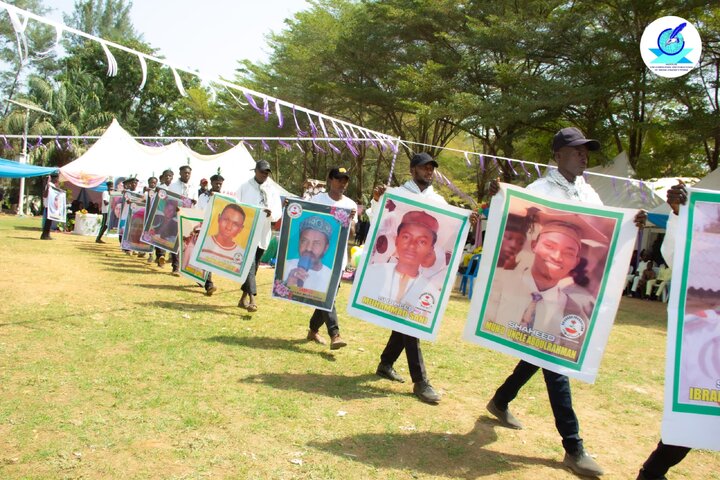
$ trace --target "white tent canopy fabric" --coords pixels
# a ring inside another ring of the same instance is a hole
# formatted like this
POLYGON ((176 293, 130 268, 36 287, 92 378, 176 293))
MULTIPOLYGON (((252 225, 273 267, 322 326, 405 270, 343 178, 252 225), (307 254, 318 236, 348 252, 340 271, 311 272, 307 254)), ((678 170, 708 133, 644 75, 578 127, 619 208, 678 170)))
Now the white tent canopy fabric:
POLYGON ((636 173, 630 164, 626 152, 620 152, 609 165, 590 168, 586 171, 601 174, 627 178, 627 180, 605 177, 597 175, 588 175, 586 179, 598 194, 606 206, 651 210, 664 202, 663 198, 656 193, 653 187, 648 188, 647 182, 642 183, 632 179, 636 173))
MULTIPOLYGON (((104 182, 109 178, 116 179, 120 177, 137 176, 142 186, 150 176, 158 177, 166 169, 172 169, 177 180, 180 166, 189 165, 192 169, 191 183, 197 185, 203 177, 207 179, 219 172, 224 178, 223 193, 234 194, 240 185, 252 177, 255 161, 242 142, 224 152, 213 155, 203 155, 193 151, 180 141, 167 145, 156 147, 146 146, 138 142, 114 120, 101 138, 79 158, 60 169, 61 176, 75 185, 86 188, 93 188, 104 182)), ((281 194, 287 194, 285 190, 280 187, 281 194)))

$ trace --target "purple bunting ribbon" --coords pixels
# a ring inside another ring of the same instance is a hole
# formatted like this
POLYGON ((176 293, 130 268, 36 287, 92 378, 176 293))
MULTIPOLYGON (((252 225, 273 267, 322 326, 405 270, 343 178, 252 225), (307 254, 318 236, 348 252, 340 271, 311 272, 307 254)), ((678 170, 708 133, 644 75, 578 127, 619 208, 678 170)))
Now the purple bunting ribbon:
POLYGON ((479 155, 479 161, 481 170, 484 174, 485 170, 485 162, 484 155, 480 154, 482 155, 479 155))
POLYGON ((252 151, 254 148, 250 143, 244 140, 242 140, 242 143, 248 148, 252 151))
POLYGON ((227 138, 224 138, 225 143, 229 145, 231 147, 235 147, 236 145, 231 143, 227 138))
POLYGON ((321 153, 325 153, 325 150, 320 147, 316 142, 314 138, 312 141, 312 143, 315 149, 321 153))
POLYGON ((262 146, 265 151, 270 151, 270 148, 266 142, 265 139, 262 139, 261 142, 262 146))
POLYGON ((538 164, 537 163, 533 166, 535 166, 535 169, 538 177, 539 179, 542 175, 538 164))
POLYGON ((322 116, 319 116, 318 118, 320 125, 321 128, 325 137, 325 138, 329 138, 329 136, 325 125, 323 120, 322 116))
POLYGON ((298 142, 295 142, 295 146, 301 151, 299 152, 305 153, 305 152, 301 146, 298 142))
MULTIPOLYGON (((59 141, 59 137, 56 136, 55 140, 54 140, 56 148, 60 149, 61 150, 62 148, 59 141)), ((7 145, 7 140, 6 143, 7 145)))
POLYGON ((526 175, 527 178, 531 178, 531 174, 530 173, 527 169, 524 162, 520 162, 521 167, 526 175))
POLYGON ((518 175, 516 171, 513 166, 513 162, 511 161, 507 161, 508 165, 513 173, 514 176, 516 176, 518 175))
POLYGON ((213 153, 217 153, 216 150, 209 140, 210 139, 205 139, 205 142, 207 146, 213 153))
POLYGON ((284 148, 289 151, 290 149, 291 151, 292 146, 286 142, 281 140, 279 140, 279 144, 284 148))
POLYGON ((464 152, 464 156, 466 165, 468 168, 472 167, 472 164, 468 157, 468 152, 464 152))
POLYGON ((328 146, 331 150, 337 154, 341 154, 341 150, 333 144, 331 144, 333 143, 328 141, 328 146))
POLYGON ((310 115, 306 113, 310 127, 311 135, 314 140, 318 135, 318 130, 310 115))
POLYGON ((35 147, 39 147, 44 146, 42 139, 42 136, 39 136, 35 145, 35 147))
POLYGON ((261 114, 263 114, 263 110, 258 106, 254 99, 249 93, 245 92, 243 92, 244 95, 251 107, 257 112, 261 114))
POLYGON ((263 97, 263 107, 262 112, 266 123, 269 119, 270 112, 269 107, 269 103, 267 97, 263 97))

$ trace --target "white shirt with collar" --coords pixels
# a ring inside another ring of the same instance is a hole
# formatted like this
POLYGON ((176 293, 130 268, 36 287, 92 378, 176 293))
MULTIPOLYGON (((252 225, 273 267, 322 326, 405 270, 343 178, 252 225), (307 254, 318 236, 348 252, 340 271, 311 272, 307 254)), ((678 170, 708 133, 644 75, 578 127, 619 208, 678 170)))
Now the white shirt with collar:
MULTIPOLYGON (((335 200, 326 192, 322 192, 310 198, 310 202, 331 206, 338 207, 350 210, 355 210, 355 214, 352 220, 351 225, 357 222, 358 218, 357 213, 357 204, 352 200, 346 196, 343 195, 340 200, 335 200)), ((344 271, 347 265, 348 257, 347 259, 347 253, 343 256, 342 269, 344 271)))
POLYGON ((558 198, 559 199, 576 201, 598 205, 603 205, 602 201, 591 185, 586 182, 582 176, 576 177, 574 182, 569 182, 557 169, 553 168, 543 177, 538 179, 525 188, 532 193, 558 198))
MULTIPOLYGON (((260 237, 258 248, 265 250, 269 246, 272 235, 272 222, 279 220, 282 215, 282 207, 279 193, 272 180, 268 179, 260 185, 253 176, 248 181, 241 184, 236 192, 235 196, 238 201, 246 204, 269 209, 271 213, 269 217, 265 216, 261 221, 263 221, 263 233, 260 237)), ((263 217, 266 214, 262 213, 263 217)))
POLYGON ((178 179, 170 184, 167 188, 167 190, 178 194, 196 201, 198 200, 198 187, 190 183, 185 183, 178 179))
MULTIPOLYGON (((408 180, 401 186, 388 189, 387 192, 400 191, 409 191, 427 199, 433 201, 443 204, 447 204, 447 202, 441 195, 434 191, 432 184, 423 190, 421 190, 413 180, 408 180)), ((374 197, 371 201, 371 208, 365 212, 371 220, 373 220, 379 208, 379 201, 374 200, 374 197)))

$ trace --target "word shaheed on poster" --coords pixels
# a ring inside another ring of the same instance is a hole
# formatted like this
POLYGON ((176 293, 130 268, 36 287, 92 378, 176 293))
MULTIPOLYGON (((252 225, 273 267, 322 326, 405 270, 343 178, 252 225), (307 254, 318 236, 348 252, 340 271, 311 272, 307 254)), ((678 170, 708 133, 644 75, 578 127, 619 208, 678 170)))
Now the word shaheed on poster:
POLYGON ((254 260, 254 256, 260 237, 263 233, 263 222, 270 221, 264 211, 258 207, 239 203, 232 197, 214 194, 205 210, 202 226, 193 255, 190 257, 189 264, 196 268, 214 273, 241 283, 245 280, 254 260))
POLYGON ((384 193, 370 229, 370 236, 365 246, 366 251, 359 263, 349 300, 348 309, 349 314, 372 323, 422 339, 432 340, 436 338, 455 278, 469 226, 470 211, 429 201, 418 195, 397 189, 384 193))
POLYGON ((353 214, 351 210, 293 199, 285 207, 280 235, 272 296, 327 311, 332 309, 340 282, 347 253, 347 245, 353 214))
POLYGON ((621 296, 637 230, 633 221, 636 211, 559 201, 531 194, 520 188, 501 184, 501 191, 492 199, 482 256, 464 336, 467 340, 517 357, 544 368, 589 382, 594 381, 621 296))
POLYGON ((193 266, 189 261, 193 256, 202 227, 204 216, 204 211, 197 209, 189 209, 181 208, 179 213, 180 245, 179 243, 180 271, 182 276, 192 281, 199 282, 205 282, 208 276, 208 272, 193 266))
POLYGON ((191 199, 158 187, 156 194, 152 200, 150 210, 146 216, 146 220, 142 237, 142 241, 153 246, 172 253, 178 253, 179 239, 178 210, 181 208, 189 208, 193 205, 191 199))
POLYGON ((715 450, 720 450, 720 331, 720 255, 720 192, 690 189, 686 207, 681 208, 679 217, 672 218, 668 224, 668 236, 674 231, 673 278, 668 309, 668 328, 664 411, 662 427, 662 439, 667 444, 715 450))

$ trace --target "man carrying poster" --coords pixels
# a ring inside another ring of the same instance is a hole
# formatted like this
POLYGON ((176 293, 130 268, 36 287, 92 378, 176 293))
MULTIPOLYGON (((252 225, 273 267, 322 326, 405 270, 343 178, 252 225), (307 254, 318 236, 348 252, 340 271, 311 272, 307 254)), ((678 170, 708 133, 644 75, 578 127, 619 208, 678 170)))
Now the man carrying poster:
POLYGON ((259 266, 260 260, 268 247, 272 238, 272 222, 279 220, 282 214, 282 208, 279 194, 276 185, 270 180, 271 168, 269 162, 260 159, 255 165, 253 177, 239 187, 236 193, 236 199, 242 203, 262 208, 266 216, 262 221, 261 227, 263 232, 255 252, 252 266, 244 283, 241 288, 243 293, 238 303, 238 307, 245 308, 250 312, 254 312, 258 309, 255 299, 257 294, 256 279, 256 274, 259 266))
MULTIPOLYGON (((436 263, 442 263, 443 270, 447 273, 445 262, 437 262, 438 255, 434 253, 434 238, 437 234, 438 228, 437 218, 428 214, 422 216, 417 213, 420 209, 414 208, 399 219, 396 228, 389 227, 387 236, 377 236, 378 227, 374 227, 373 236, 372 255, 377 257, 379 265, 383 258, 390 266, 377 267, 388 269, 393 273, 400 271, 388 286, 386 296, 405 297, 409 286, 412 290, 415 283, 427 286, 431 284, 429 276, 425 275, 420 279, 420 267, 430 267, 436 263), (400 239, 401 232, 403 236, 409 236, 413 251, 397 255, 397 265, 392 263, 393 251, 398 248, 403 251, 407 239, 400 239), (411 220, 401 231, 400 227, 404 220, 411 220), (391 242, 386 238, 396 234, 395 241, 391 242), (399 256, 404 257, 401 265, 399 256)), ((421 401, 432 404, 438 403, 441 398, 429 382, 418 337, 393 330, 381 355, 376 374, 384 378, 401 383, 405 381, 392 367, 404 350, 406 355, 413 386, 413 392, 421 401)), ((445 199, 433 190, 432 184, 435 170, 439 164, 428 154, 423 152, 413 155, 410 161, 410 172, 413 177, 400 187, 387 190, 389 194, 416 194, 420 201, 428 201, 447 206, 445 199)), ((368 216, 377 223, 382 213, 380 199, 388 187, 382 185, 373 189, 373 198, 368 216)), ((356 281, 352 291, 362 293, 363 286, 371 290, 375 288, 371 280, 377 281, 377 274, 375 267, 368 267, 372 279, 367 280, 356 275, 356 281)), ((435 293, 432 304, 435 308, 441 298, 433 287, 433 292, 427 291, 421 293, 427 293, 426 301, 435 293)), ((456 225, 455 231, 464 236, 467 225, 462 221, 456 225)), ((471 223, 477 222, 477 214, 473 212, 470 219, 471 223)), ((394 204, 387 205, 386 200, 386 208, 395 210, 394 204)), ((349 311, 353 302, 353 295, 351 295, 349 311)), ((419 319, 426 316, 413 313, 419 319)), ((390 304, 381 302, 385 309, 390 304)), ((394 218, 388 225, 395 225, 394 218)), ((364 295, 372 301, 372 295, 364 295)), ((369 241, 365 247, 371 247, 369 241)), ((441 252, 441 257, 445 256, 445 252, 441 252)), ((404 308, 400 306, 394 307, 389 308, 404 308)))
POLYGON ((56 172, 50 175, 47 179, 44 187, 42 199, 43 203, 43 218, 41 240, 51 240, 50 232, 52 221, 48 219, 48 203, 49 199, 48 197, 51 186, 58 187, 59 183, 59 174, 56 172))
MULTIPOLYGON (((351 232, 357 220, 357 204, 344 194, 350 179, 347 169, 343 167, 335 167, 329 171, 327 179, 327 192, 319 193, 311 198, 311 202, 352 211, 349 227, 351 232)), ((308 334, 306 338, 319 344, 326 344, 325 340, 319 334, 320 327, 325 324, 331 340, 330 347, 333 350, 344 348, 347 344, 340 335, 337 312, 333 301, 331 310, 327 311, 320 309, 315 310, 309 322, 308 334)), ((341 271, 345 269, 347 262, 347 252, 343 251, 341 271)), ((296 271, 295 278, 299 275, 296 271)))
POLYGON ((106 182, 106 190, 102 191, 101 208, 102 218, 101 227, 96 238, 96 243, 106 243, 102 240, 102 236, 103 236, 108 227, 108 216, 110 209, 110 194, 113 189, 113 183, 111 179, 106 182))
POLYGON ((682 277, 673 283, 668 311, 668 331, 664 410, 661 441, 644 463, 638 475, 637 480, 663 480, 669 469, 682 461, 693 447, 720 450, 720 441, 717 434, 720 424, 720 326, 720 282, 717 275, 717 252, 720 245, 720 193, 696 190, 689 194, 681 181, 668 190, 667 200, 673 211, 668 221, 666 234, 662 247, 662 256, 682 277), (687 206, 679 217, 681 205, 687 206))
MULTIPOLYGON (((549 169, 546 175, 529 185, 526 190, 535 194, 589 204, 602 205, 602 201, 592 187, 583 179, 582 175, 588 163, 588 152, 600 150, 600 144, 597 140, 587 139, 578 128, 569 127, 562 129, 555 134, 552 144, 554 159, 558 165, 557 169, 549 169)), ((569 377, 544 368, 543 372, 550 402, 555 419, 556 427, 560 433, 565 451, 564 464, 580 475, 597 476, 604 474, 602 467, 585 451, 579 432, 579 423, 573 408, 569 377)), ((504 427, 522 429, 522 424, 509 412, 508 405, 540 367, 521 359, 513 372, 499 388, 487 406, 488 411, 497 418, 504 427)), ((536 255, 537 262, 545 264, 545 275, 549 280, 550 272, 564 270, 566 266, 558 259, 563 257, 563 251, 555 246, 556 253, 543 260, 536 255)), ((577 257, 579 245, 567 235, 562 235, 564 244, 569 242, 572 252, 565 251, 566 255, 577 257)), ((646 214, 643 210, 635 216, 635 221, 638 226, 644 225, 646 214)), ((493 180, 490 191, 491 197, 499 192, 499 184, 493 180)), ((516 322, 523 323, 526 308, 516 322)), ((569 226, 565 233, 572 235, 569 231, 577 229, 569 226)), ((472 301, 476 303, 482 300, 476 297, 472 301)), ((578 232, 576 239, 585 236, 578 232)), ((534 317, 531 308, 528 317, 534 317)), ((532 334, 526 337, 536 339, 532 334)), ((542 338, 537 341, 548 341, 542 338)), ((554 236, 560 235, 556 231, 554 236)))
MULTIPOLYGON (((188 165, 184 165, 179 168, 179 178, 168 186, 168 191, 175 193, 191 201, 191 205, 183 204, 183 206, 188 207, 197 203, 198 195, 198 190, 197 186, 190 183, 192 168, 188 165)), ((179 262, 177 252, 177 243, 175 248, 170 252, 172 270, 172 274, 179 277, 179 262)))

